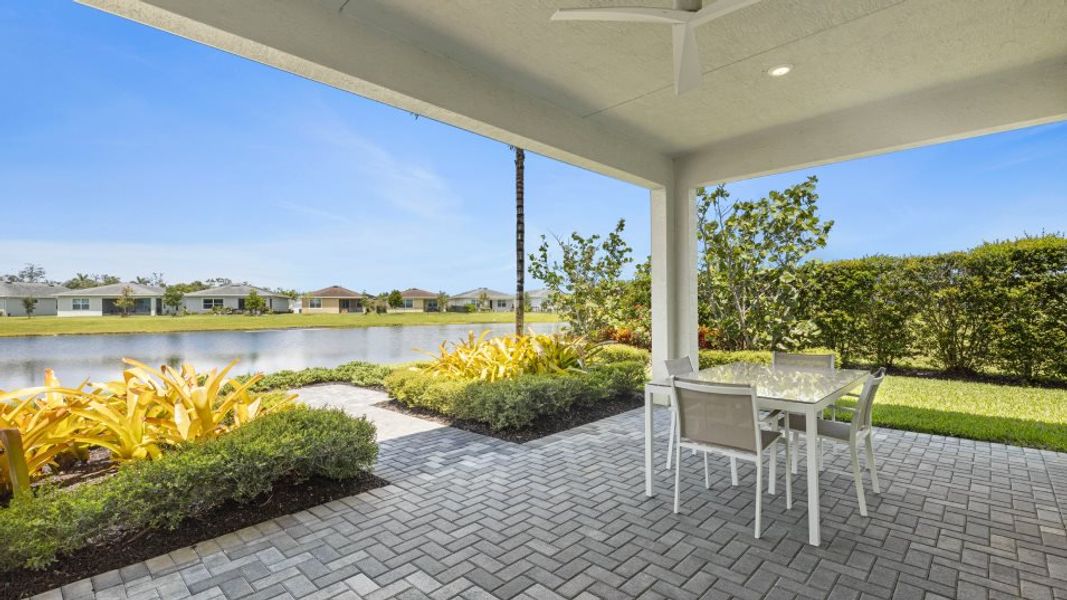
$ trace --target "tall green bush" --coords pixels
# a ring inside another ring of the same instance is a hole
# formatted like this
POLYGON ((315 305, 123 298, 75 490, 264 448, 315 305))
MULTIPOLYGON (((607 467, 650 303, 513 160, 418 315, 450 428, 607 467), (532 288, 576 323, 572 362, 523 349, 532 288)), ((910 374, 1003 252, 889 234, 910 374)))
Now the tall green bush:
POLYGON ((1067 377, 1067 257, 1067 239, 1056 234, 981 245, 971 251, 902 258, 880 256, 805 265, 801 277, 807 279, 800 313, 818 327, 817 341, 838 351, 846 362, 862 361, 890 365, 900 358, 916 355, 930 358, 943 370, 972 373, 993 368, 1024 378, 1067 377))

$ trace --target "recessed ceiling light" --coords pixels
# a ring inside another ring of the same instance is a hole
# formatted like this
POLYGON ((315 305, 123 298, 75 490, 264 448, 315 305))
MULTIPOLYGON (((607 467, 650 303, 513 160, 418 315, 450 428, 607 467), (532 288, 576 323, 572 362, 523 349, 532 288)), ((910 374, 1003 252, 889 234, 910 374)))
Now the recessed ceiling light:
POLYGON ((791 72, 793 66, 790 64, 781 64, 768 69, 767 74, 773 77, 781 77, 786 75, 791 72))

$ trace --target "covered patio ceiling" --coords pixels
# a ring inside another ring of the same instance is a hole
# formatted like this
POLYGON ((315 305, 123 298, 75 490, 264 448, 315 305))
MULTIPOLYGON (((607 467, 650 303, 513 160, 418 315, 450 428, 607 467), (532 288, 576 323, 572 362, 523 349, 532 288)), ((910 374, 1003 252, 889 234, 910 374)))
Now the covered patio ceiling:
POLYGON ((559 8, 634 5, 671 7, 667 0, 79 0, 84 3, 345 90, 652 189, 653 341, 658 359, 695 350, 696 308, 693 191, 696 187, 1067 118, 1067 1, 1055 0, 764 0, 698 28, 703 76, 702 87, 678 97, 673 87, 670 29, 638 23, 552 22, 549 17, 559 8), (794 67, 785 77, 769 77, 767 69, 785 63, 794 67))
POLYGON ((670 0, 242 0, 80 0, 86 4, 349 91, 651 188, 682 174, 687 184, 720 182, 983 133, 1067 118, 1067 4, 1061 0, 764 0, 697 29, 704 74, 703 86, 679 97, 673 91, 670 32, 667 28, 634 23, 550 22, 556 8, 627 5, 670 6, 670 0), (773 79, 765 71, 781 63, 795 66, 788 76, 773 79))

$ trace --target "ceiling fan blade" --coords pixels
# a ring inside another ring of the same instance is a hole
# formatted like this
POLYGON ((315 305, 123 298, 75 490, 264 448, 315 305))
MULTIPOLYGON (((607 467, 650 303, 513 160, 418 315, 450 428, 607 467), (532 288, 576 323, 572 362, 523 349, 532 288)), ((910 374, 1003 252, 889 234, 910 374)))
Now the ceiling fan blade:
POLYGON ((658 23, 673 25, 683 23, 690 19, 693 13, 672 10, 643 7, 613 7, 611 8, 591 8, 559 9, 552 15, 551 20, 556 21, 602 21, 625 22, 658 23))
POLYGON ((701 86, 703 76, 699 52, 695 35, 694 25, 689 24, 672 25, 674 60, 675 84, 676 96, 701 86))
POLYGON ((698 26, 759 2, 761 0, 718 0, 705 6, 699 11, 694 14, 690 20, 693 26, 698 26))

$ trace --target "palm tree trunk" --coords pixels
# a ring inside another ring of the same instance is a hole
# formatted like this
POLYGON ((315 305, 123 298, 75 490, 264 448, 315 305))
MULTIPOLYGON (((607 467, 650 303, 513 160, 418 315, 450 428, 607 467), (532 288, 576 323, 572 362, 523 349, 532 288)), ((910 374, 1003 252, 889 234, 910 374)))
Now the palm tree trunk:
POLYGON ((516 335, 523 335, 525 330, 524 323, 524 313, 525 309, 524 296, 525 261, 524 248, 525 225, 524 218, 524 162, 525 156, 523 148, 515 147, 515 181, 516 203, 516 288, 515 315, 516 335))

